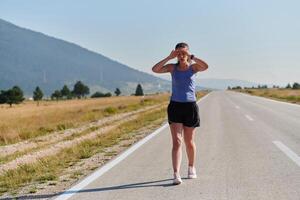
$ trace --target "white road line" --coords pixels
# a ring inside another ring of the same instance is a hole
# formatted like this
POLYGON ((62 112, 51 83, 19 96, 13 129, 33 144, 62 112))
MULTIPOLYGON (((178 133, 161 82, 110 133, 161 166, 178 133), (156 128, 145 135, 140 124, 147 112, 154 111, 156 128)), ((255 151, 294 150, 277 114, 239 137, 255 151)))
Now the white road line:
POLYGON ((92 182, 101 176, 112 168, 128 156, 141 146, 152 138, 169 125, 167 123, 149 135, 138 142, 132 146, 119 156, 109 162, 84 179, 79 183, 68 190, 66 191, 55 199, 56 200, 64 200, 68 199, 75 194, 92 182))
POLYGON ((236 109, 240 109, 240 107, 236 105, 235 107, 236 109))
POLYGON ((209 93, 204 96, 205 97, 199 98, 201 99, 197 101, 197 104, 207 98, 212 92, 209 93))
MULTIPOLYGON (((55 200, 66 200, 73 196, 74 195, 82 189, 101 176, 112 168, 119 163, 145 143, 158 134, 164 129, 168 127, 168 123, 165 123, 165 124, 135 144, 129 148, 121 154, 98 169, 90 175, 77 184, 71 188, 67 190, 58 196, 55 200)), ((210 94, 210 93, 200 99, 197 103, 207 98, 210 94)))
POLYGON ((245 116, 249 121, 253 121, 255 120, 248 115, 245 115, 245 116))
POLYGON ((300 167, 300 157, 290 149, 282 143, 279 141, 273 141, 274 144, 283 152, 292 160, 300 167))

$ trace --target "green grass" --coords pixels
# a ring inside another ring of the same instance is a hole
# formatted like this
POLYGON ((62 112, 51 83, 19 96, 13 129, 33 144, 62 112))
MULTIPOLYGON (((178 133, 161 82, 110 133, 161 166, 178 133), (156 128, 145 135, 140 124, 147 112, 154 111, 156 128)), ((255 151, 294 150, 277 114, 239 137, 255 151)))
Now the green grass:
POLYGON ((30 194, 36 193, 37 192, 37 188, 34 186, 32 186, 29 191, 30 194))
POLYGON ((73 174, 71 176, 71 178, 76 179, 80 177, 82 174, 83 176, 83 173, 79 171, 77 171, 73 172, 73 174))

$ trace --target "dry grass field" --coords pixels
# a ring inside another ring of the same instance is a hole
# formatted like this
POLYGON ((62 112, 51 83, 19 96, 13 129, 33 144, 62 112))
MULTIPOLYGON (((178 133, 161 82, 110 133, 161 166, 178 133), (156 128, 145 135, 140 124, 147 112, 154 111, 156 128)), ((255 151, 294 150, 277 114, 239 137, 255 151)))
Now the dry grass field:
POLYGON ((84 123, 94 121, 110 115, 137 109, 146 105, 151 105, 168 100, 169 94, 161 94, 157 95, 143 97, 127 96, 104 98, 60 101, 41 101, 38 107, 34 101, 26 101, 19 105, 15 105, 11 108, 7 105, 1 105, 0 110, 0 145, 9 144, 47 134, 52 132, 80 126, 84 123))
POLYGON ((240 92, 247 93, 253 95, 265 97, 277 100, 300 104, 300 90, 290 89, 273 88, 270 88, 266 89, 248 89, 234 90, 240 92))

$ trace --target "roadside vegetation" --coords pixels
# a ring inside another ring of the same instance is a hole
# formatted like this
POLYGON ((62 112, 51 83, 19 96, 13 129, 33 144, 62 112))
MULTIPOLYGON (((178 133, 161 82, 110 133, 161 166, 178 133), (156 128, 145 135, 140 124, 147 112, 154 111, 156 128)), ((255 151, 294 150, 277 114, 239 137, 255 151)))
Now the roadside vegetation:
POLYGON ((70 90, 66 84, 60 89, 54 91, 51 95, 51 99, 44 97, 44 93, 38 85, 33 92, 32 98, 25 99, 22 89, 18 86, 15 86, 10 89, 0 91, 0 146, 14 143, 44 135, 58 131, 62 131, 69 128, 77 127, 85 123, 94 121, 112 115, 137 110, 143 107, 155 104, 164 101, 168 98, 168 94, 156 95, 144 95, 143 89, 141 84, 137 85, 135 93, 131 96, 125 96, 118 98, 122 93, 120 89, 116 87, 115 94, 115 98, 107 98, 112 96, 111 92, 105 93, 97 91, 88 98, 90 91, 89 87, 79 80, 74 85, 73 90, 70 90), (35 105, 32 100, 36 101, 36 108, 35 105))
POLYGON ((247 87, 243 88, 240 86, 232 87, 228 87, 228 90, 236 91, 253 95, 258 96, 269 98, 276 100, 278 100, 293 103, 300 104, 300 84, 295 82, 296 83, 290 84, 290 83, 285 87, 273 86, 272 88, 268 88, 267 85, 264 85, 256 87, 250 87, 252 88, 247 87))

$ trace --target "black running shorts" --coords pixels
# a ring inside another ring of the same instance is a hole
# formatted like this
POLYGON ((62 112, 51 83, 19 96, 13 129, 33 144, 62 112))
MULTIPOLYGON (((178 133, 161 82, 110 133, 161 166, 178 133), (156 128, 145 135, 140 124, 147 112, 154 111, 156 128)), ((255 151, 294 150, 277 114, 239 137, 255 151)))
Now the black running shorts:
POLYGON ((190 127, 199 127, 200 125, 200 121, 199 110, 198 106, 196 102, 180 102, 170 101, 170 102, 167 109, 168 116, 168 120, 169 124, 174 123, 181 123, 185 126, 190 127))

